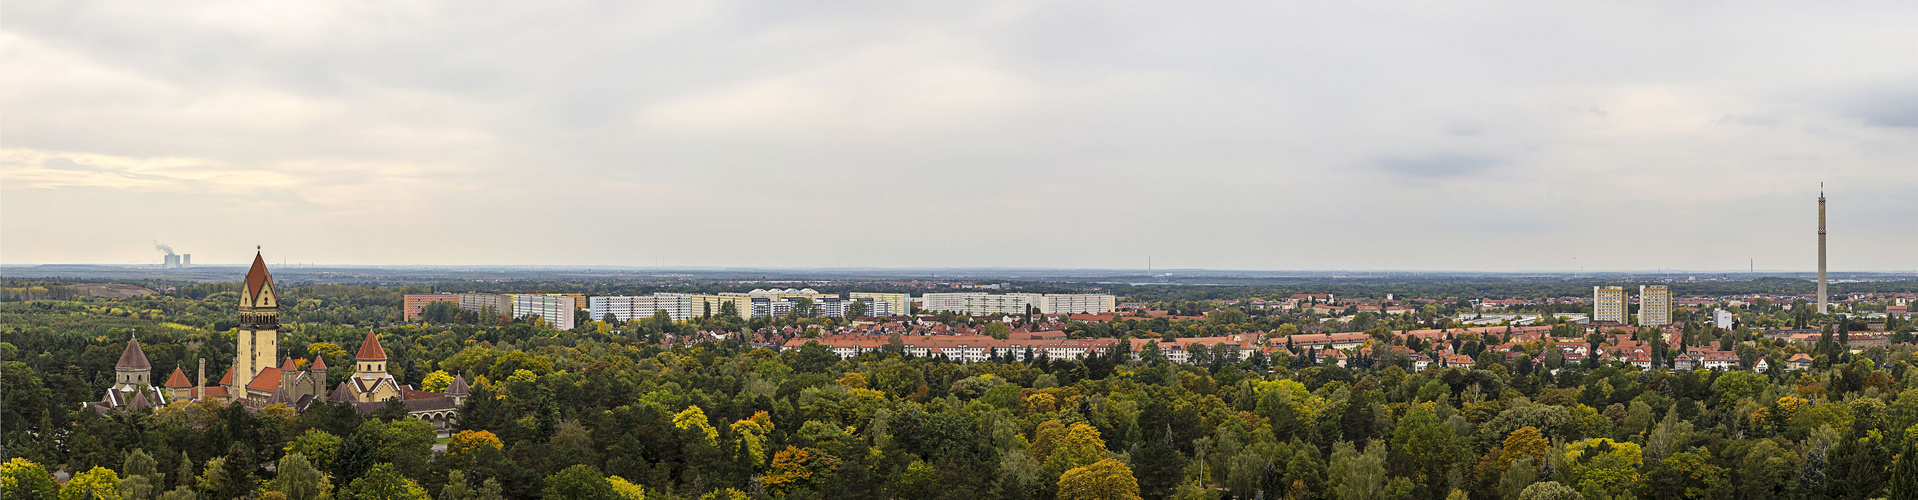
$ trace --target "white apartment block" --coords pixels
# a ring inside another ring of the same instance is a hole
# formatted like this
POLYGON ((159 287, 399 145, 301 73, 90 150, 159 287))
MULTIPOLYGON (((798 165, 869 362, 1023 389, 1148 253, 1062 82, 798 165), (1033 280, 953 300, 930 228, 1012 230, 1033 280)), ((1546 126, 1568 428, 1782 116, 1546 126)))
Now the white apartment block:
POLYGON ((597 296, 589 298, 589 309, 592 317, 596 320, 604 318, 608 314, 612 314, 618 321, 623 322, 635 319, 648 319, 653 317, 660 311, 664 311, 672 321, 684 321, 694 317, 693 300, 691 295, 668 293, 659 293, 649 296, 597 296))
POLYGON ((519 294, 511 296, 513 300, 512 315, 516 318, 531 316, 539 316, 551 327, 563 330, 569 330, 575 327, 575 319, 576 299, 571 296, 556 294, 519 294))
POLYGON ((1611 321, 1623 324, 1629 324, 1629 303, 1626 290, 1621 286, 1608 286, 1598 287, 1594 286, 1594 310, 1593 321, 1611 321))
POLYGON ((500 315, 513 315, 513 296, 509 294, 462 293, 457 295, 460 309, 477 313, 484 312, 489 305, 493 312, 500 315))
POLYGON ((970 316, 1017 315, 1026 314, 1030 308, 1041 314, 1096 314, 1110 312, 1116 309, 1116 296, 1101 294, 1045 294, 1013 293, 996 295, 977 292, 957 292, 953 293, 926 293, 922 297, 926 310, 937 312, 948 311, 970 316))
POLYGON ((1050 315, 1061 314, 1099 314, 1108 313, 1116 310, 1116 297, 1108 294, 1045 294, 1040 305, 1041 313, 1050 315))
POLYGON ((1672 312, 1673 302, 1671 293, 1668 287, 1664 285, 1640 286, 1638 326, 1661 326, 1672 323, 1672 312))

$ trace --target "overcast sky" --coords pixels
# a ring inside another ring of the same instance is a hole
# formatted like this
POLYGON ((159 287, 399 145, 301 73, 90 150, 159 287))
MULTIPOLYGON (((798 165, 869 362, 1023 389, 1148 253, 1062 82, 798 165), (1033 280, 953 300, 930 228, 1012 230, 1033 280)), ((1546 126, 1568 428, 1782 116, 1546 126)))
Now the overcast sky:
POLYGON ((241 263, 258 244, 271 260, 328 264, 509 264, 682 266, 1061 267, 1218 269, 1657 270, 1813 269, 1818 182, 1828 183, 1833 270, 1918 270, 1918 2, 1684 2, 1404 2, 571 2, 395 1, 93 2, 10 0, 0 13, 0 259, 7 263, 158 263, 157 240, 208 263, 241 263))

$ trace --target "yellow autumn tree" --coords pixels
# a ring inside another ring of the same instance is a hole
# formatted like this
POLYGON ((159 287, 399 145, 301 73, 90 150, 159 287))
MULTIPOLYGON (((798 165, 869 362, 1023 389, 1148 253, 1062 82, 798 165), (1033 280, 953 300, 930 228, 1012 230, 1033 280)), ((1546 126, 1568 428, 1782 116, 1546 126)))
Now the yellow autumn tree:
POLYGON ((1538 428, 1530 426, 1525 426, 1513 431, 1503 442, 1500 460, 1504 464, 1509 464, 1521 458, 1531 458, 1534 464, 1545 464, 1545 457, 1551 445, 1538 428))
POLYGON ((479 430, 467 430, 454 434, 447 442, 447 456, 461 464, 476 454, 486 450, 498 451, 502 449, 502 442, 491 431, 479 430))
POLYGON ((619 476, 607 476, 608 483, 610 483, 614 492, 623 500, 645 500, 646 496, 643 486, 632 483, 619 476))
POLYGON ((1066 428, 1065 424, 1057 420, 1048 420, 1038 425, 1033 434, 1029 448, 1030 455, 1036 460, 1043 461, 1047 457, 1066 428))
POLYGON ((730 425, 730 429, 740 437, 742 444, 741 453, 748 454, 751 462, 756 466, 765 466, 765 457, 764 440, 773 431, 774 425, 766 411, 758 411, 750 418, 737 421, 730 425))
POLYGON ((1058 410, 1058 403, 1056 398, 1050 394, 1040 393, 1028 396, 1025 401, 1025 409, 1026 414, 1050 413, 1058 410))
POLYGON ((429 373, 423 380, 421 386, 424 391, 437 393, 444 392, 450 385, 454 378, 453 376, 442 370, 429 373))
POLYGON ((696 430, 705 440, 708 445, 717 446, 717 431, 708 423, 708 419, 701 408, 697 406, 689 406, 688 408, 674 415, 673 420, 674 426, 682 430, 696 430))
POLYGON ((1046 469, 1055 473, 1062 473, 1068 470, 1085 466, 1106 458, 1107 454, 1102 437, 1096 428, 1084 423, 1074 423, 1069 426, 1054 429, 1050 442, 1051 447, 1043 460, 1046 469))
POLYGON ((1137 482, 1131 470, 1120 462, 1109 457, 1088 465, 1071 469, 1062 474, 1058 482, 1058 499, 1063 500, 1140 500, 1140 496, 1137 482))

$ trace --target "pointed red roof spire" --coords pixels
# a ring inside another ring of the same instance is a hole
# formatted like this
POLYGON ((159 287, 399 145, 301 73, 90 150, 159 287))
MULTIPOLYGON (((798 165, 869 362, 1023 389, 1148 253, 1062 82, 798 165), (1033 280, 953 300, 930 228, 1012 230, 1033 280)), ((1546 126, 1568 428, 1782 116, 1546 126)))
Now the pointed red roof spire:
POLYGON ((327 368, 322 357, 315 354, 314 360, 309 367, 309 371, 324 372, 327 368))
POLYGON ((282 365, 280 369, 287 372, 297 371, 296 360, 290 357, 287 357, 282 365))
POLYGON ((356 360, 383 360, 388 358, 379 342, 373 329, 369 331, 356 356, 356 360))
POLYGON ((149 370, 151 366, 148 360, 136 338, 131 338, 116 365, 116 368, 134 370, 149 370))
POLYGON ((257 300, 259 294, 271 280, 270 274, 267 269, 262 255, 258 252, 256 247, 256 256, 246 277, 247 290, 250 296, 246 298, 249 302, 257 300))
POLYGON ((165 382, 164 387, 171 388, 184 388, 193 386, 181 368, 176 367, 176 370, 170 375, 169 379, 165 382))

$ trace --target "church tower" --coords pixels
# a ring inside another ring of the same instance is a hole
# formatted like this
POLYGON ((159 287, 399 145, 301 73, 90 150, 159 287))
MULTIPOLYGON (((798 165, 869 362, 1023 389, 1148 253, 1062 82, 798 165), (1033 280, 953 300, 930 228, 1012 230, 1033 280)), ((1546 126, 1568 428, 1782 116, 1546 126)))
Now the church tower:
POLYGON ((232 369, 233 385, 229 387, 229 395, 239 401, 247 398, 246 388, 263 369, 276 368, 279 301, 272 280, 262 256, 256 250, 256 256, 246 276, 240 296, 237 355, 232 369))

